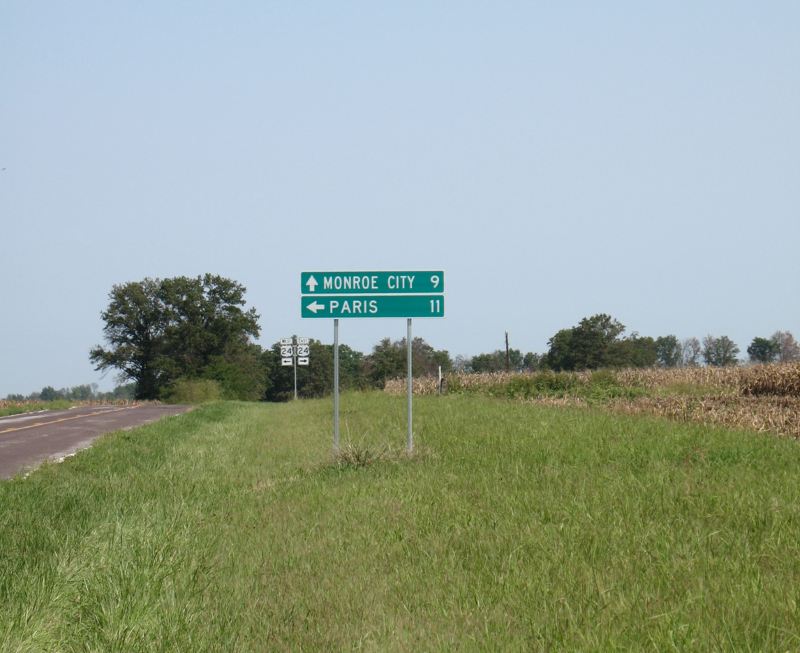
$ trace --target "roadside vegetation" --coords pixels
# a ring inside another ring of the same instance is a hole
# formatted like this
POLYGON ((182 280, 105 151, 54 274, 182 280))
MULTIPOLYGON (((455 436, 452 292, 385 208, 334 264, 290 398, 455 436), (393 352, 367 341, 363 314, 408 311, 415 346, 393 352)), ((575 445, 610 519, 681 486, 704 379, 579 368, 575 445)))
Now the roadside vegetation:
POLYGON ((74 405, 72 402, 61 400, 48 401, 44 402, 23 400, 19 401, 0 400, 0 417, 45 410, 59 410, 66 409, 74 405))
POLYGON ((331 456, 330 402, 319 400, 285 403, 215 403, 146 427, 109 436, 73 458, 0 485, 0 651, 259 650, 796 650, 800 641, 797 589, 800 584, 800 450, 796 441, 695 424, 617 414, 595 408, 553 407, 474 394, 419 397, 415 403, 416 456, 404 456, 405 404, 399 397, 373 392, 342 395, 343 456, 331 456))

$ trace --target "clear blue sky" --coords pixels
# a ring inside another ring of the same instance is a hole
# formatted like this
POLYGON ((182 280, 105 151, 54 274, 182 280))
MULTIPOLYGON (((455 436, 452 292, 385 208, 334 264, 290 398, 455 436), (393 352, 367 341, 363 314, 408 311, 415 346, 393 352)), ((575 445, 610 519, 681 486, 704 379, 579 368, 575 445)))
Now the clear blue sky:
MULTIPOLYGON (((508 329, 513 348, 544 352, 549 336, 593 313, 608 312, 641 335, 729 335, 744 350, 753 337, 783 329, 800 336, 800 2, 395 2, 8 2, 0 6, 0 355, 0 395, 99 381, 86 355, 102 338, 100 317, 112 284, 145 278, 217 272, 243 283, 261 316, 262 345, 294 333, 332 341, 329 321, 299 319, 299 272, 318 269, 445 269, 447 318, 415 321, 415 334, 454 354, 470 355, 499 348, 508 329)), ((343 321, 341 340, 365 352, 383 336, 404 337, 403 320, 343 321)), ((113 387, 111 373, 100 386, 113 387)))

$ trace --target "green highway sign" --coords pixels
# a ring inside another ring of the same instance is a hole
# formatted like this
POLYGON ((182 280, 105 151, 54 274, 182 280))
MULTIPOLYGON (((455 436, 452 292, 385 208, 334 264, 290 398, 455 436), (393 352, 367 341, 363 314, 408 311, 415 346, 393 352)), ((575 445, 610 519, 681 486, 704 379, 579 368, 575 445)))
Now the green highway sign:
POLYGON ((387 318, 444 317, 444 296, 437 294, 427 294, 423 295, 393 295, 325 296, 301 297, 301 314, 303 318, 387 318))
POLYGON ((417 294, 444 293, 444 275, 443 271, 342 271, 338 272, 301 272, 301 295, 339 295, 417 294))

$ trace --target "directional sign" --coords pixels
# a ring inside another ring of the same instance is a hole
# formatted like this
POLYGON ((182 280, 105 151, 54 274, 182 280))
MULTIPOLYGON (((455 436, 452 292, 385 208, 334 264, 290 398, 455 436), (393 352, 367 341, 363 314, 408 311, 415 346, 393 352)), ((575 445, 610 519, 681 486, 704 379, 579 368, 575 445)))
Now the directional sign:
POLYGON ((308 357, 310 354, 310 346, 308 345, 298 345, 297 348, 297 355, 300 357, 308 357))
POLYGON ((301 314, 303 318, 383 318, 444 317, 444 296, 436 294, 424 295, 385 295, 304 297, 301 302, 301 314))
POLYGON ((306 295, 403 294, 444 293, 444 271, 344 271, 342 272, 301 272, 301 294, 306 295))
POLYGON ((297 361, 298 365, 303 366, 308 366, 309 364, 309 357, 298 357, 297 361))
POLYGON ((282 366, 293 366, 293 358, 283 358, 281 359, 282 363, 282 366))

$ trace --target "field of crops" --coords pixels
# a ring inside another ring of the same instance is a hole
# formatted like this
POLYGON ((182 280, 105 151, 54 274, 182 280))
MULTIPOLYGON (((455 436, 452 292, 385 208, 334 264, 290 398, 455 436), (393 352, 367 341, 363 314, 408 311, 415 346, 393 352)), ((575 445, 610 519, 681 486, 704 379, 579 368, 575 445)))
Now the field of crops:
POLYGON ((0 400, 0 417, 44 410, 61 410, 79 406, 110 405, 126 405, 132 402, 125 400, 112 400, 114 401, 99 400, 75 401, 59 399, 54 401, 46 401, 24 400, 17 401, 5 400, 0 400))
MULTIPOLYGON (((451 393, 478 394, 524 400, 543 404, 600 405, 614 411, 633 414, 653 414, 679 420, 724 425, 800 438, 800 362, 793 363, 720 368, 706 367, 663 369, 632 369, 591 371, 575 373, 564 372, 452 374, 445 379, 444 392, 451 393)), ((438 393, 437 378, 420 378, 414 380, 414 394, 431 395, 438 393)), ((386 384, 386 392, 394 395, 406 392, 405 379, 395 379, 386 384)))

